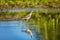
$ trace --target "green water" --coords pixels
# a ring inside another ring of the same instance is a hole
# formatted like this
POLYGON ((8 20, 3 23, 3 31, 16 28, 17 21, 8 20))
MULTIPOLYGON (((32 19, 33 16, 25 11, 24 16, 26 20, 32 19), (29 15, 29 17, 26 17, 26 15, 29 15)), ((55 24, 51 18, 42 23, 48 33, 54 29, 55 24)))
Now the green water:
MULTIPOLYGON (((57 14, 49 14, 49 15, 46 14, 47 15, 43 14, 43 15, 39 15, 39 16, 37 16, 35 15, 35 18, 30 20, 30 22, 32 22, 32 26, 34 24, 35 25, 36 32, 38 36, 37 36, 39 38, 42 37, 43 40, 60 40, 59 36, 60 37, 60 31, 59 31, 60 30, 60 13, 57 13, 57 14), (45 15, 45 16, 44 16, 45 15), (39 16, 40 16, 40 17, 39 16), (37 18, 36 17, 37 17, 37 18), (39 17, 39 18, 38 17, 39 17)), ((30 27, 30 24, 28 25, 28 23, 27 23, 28 26, 30 27)), ((29 21, 28 21, 29 22, 29 21)))

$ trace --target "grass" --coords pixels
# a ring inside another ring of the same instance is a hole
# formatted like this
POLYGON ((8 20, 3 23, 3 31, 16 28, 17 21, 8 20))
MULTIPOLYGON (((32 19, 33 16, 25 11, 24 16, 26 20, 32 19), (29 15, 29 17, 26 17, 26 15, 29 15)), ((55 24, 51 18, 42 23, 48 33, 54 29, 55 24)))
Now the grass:
POLYGON ((42 8, 40 7, 47 8, 60 8, 60 0, 0 0, 0 9, 4 9, 15 8, 42 8))
MULTIPOLYGON (((32 14, 31 18, 35 20, 40 20, 40 18, 41 16, 45 18, 46 16, 47 18, 45 19, 50 19, 51 17, 51 19, 55 18, 59 18, 60 17, 60 11, 59 10, 55 11, 57 10, 46 10, 40 11, 36 10, 38 11, 34 11, 32 14), (53 11, 53 12, 52 13, 52 11, 53 11), (58 16, 59 14, 59 17, 58 16)), ((0 17, 4 17, 6 18, 9 17, 7 18, 11 17, 10 18, 14 17, 15 19, 15 17, 20 18, 22 18, 28 14, 30 13, 26 11, 27 12, 2 12, 0 13, 0 17)))

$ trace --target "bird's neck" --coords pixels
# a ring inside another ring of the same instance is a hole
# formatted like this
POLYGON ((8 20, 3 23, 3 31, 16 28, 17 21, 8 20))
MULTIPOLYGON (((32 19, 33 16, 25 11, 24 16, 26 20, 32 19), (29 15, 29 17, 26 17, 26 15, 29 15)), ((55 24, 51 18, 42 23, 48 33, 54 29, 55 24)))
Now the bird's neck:
POLYGON ((32 13, 32 11, 30 14, 31 17, 32 13))

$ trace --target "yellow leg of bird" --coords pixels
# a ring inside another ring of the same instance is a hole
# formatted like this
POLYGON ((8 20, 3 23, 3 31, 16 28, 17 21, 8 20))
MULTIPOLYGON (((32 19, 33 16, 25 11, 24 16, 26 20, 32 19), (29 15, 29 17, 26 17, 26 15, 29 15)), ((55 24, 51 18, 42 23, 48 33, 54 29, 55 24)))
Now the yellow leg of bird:
POLYGON ((30 21, 26 20, 26 26, 27 30, 29 26, 28 22, 30 21))

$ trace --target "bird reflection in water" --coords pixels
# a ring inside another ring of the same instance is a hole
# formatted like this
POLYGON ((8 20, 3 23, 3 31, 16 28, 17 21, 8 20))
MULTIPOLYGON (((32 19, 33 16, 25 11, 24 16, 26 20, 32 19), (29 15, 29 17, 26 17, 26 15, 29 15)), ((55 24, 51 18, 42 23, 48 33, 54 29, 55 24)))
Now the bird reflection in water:
MULTIPOLYGON (((31 17, 33 11, 30 12, 30 13, 23 18, 21 19, 23 20, 27 20, 28 21, 31 17)), ((31 35, 31 39, 32 37, 32 31, 27 28, 26 30, 22 30, 22 32, 26 32, 27 34, 31 35)))

